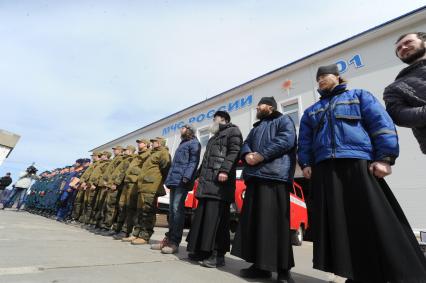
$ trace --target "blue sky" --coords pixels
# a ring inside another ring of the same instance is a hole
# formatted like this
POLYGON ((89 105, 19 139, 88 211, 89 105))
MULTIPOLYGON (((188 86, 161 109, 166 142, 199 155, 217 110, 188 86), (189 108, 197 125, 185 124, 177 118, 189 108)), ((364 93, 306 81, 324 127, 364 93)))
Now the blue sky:
POLYGON ((65 166, 80 157, 87 157, 90 149, 168 115, 304 56, 424 5, 424 1, 302 1, 70 1, 12 1, 0 0, 0 57, 0 95, 2 103, 0 114, 1 128, 21 135, 21 140, 10 156, 0 167, 0 176, 9 171, 15 176, 33 162, 42 170, 65 166))

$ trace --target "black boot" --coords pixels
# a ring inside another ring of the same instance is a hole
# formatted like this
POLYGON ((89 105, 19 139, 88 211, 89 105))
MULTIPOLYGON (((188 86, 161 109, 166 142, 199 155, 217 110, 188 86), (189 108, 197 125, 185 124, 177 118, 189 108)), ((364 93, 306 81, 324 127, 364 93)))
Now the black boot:
POLYGON ((213 251, 210 257, 202 261, 201 265, 205 267, 212 268, 216 268, 221 267, 225 265, 225 259, 223 254, 219 254, 217 251, 213 251))
POLYGON ((92 232, 97 235, 101 235, 109 230, 105 228, 98 228, 94 231, 92 232))
POLYGON ((250 278, 254 279, 255 278, 270 278, 272 275, 273 274, 269 271, 260 269, 255 266, 255 264, 253 264, 253 265, 246 269, 241 269, 240 272, 240 276, 244 278, 250 278))
POLYGON ((117 233, 113 230, 107 230, 102 233, 100 235, 108 237, 115 235, 117 233))
POLYGON ((116 240, 120 240, 129 236, 130 235, 123 232, 118 232, 120 233, 115 233, 117 234, 113 235, 113 239, 116 240))
POLYGON ((290 272, 287 270, 282 270, 278 272, 277 281, 277 282, 286 283, 294 283, 294 281, 292 277, 291 276, 290 272))
POLYGON ((204 260, 208 258, 209 257, 208 254, 201 252, 198 252, 194 253, 188 253, 188 259, 191 261, 199 262, 204 260))

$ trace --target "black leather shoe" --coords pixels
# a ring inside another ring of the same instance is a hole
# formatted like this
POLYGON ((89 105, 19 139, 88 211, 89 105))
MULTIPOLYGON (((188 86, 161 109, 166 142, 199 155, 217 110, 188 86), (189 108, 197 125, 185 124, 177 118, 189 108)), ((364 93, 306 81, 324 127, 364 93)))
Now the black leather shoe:
POLYGON ((117 234, 113 235, 113 239, 116 240, 120 240, 129 236, 129 235, 123 232, 119 232, 121 233, 115 233, 117 234))
POLYGON ((197 262, 205 260, 207 257, 206 255, 199 253, 189 253, 188 255, 188 259, 192 261, 196 261, 197 262))
POLYGON ((108 237, 115 235, 117 233, 113 230, 107 230, 101 233, 100 234, 100 235, 108 237))
POLYGON ((253 279, 260 278, 269 278, 273 275, 272 274, 270 271, 264 270, 257 268, 253 263, 253 265, 246 269, 241 269, 240 272, 240 276, 244 278, 249 278, 253 279))
POLYGON ((291 276, 290 272, 286 270, 282 271, 279 271, 278 274, 277 278, 277 282, 284 283, 294 283, 294 281, 292 277, 291 276))
POLYGON ((201 265, 205 267, 212 268, 216 268, 221 267, 225 265, 225 260, 224 255, 220 255, 215 251, 213 251, 212 255, 208 258, 202 261, 201 265))
POLYGON ((95 234, 98 234, 106 230, 102 229, 103 228, 94 228, 94 229, 89 232, 91 232, 95 234))

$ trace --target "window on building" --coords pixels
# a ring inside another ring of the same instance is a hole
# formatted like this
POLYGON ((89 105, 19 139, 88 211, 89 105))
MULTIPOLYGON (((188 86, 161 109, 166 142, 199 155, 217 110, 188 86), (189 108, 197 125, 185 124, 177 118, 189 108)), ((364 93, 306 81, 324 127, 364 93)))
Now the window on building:
POLYGON ((299 104, 298 100, 291 100, 293 101, 289 101, 281 103, 281 110, 283 114, 286 114, 290 116, 294 122, 296 127, 299 127, 300 121, 299 108, 299 104))

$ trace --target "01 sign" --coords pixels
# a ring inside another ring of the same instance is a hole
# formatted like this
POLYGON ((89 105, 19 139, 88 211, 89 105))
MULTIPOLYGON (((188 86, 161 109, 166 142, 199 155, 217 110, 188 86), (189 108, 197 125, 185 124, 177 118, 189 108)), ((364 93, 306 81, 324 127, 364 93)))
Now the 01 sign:
POLYGON ((336 62, 337 65, 339 70, 339 74, 340 72, 341 74, 347 71, 351 65, 355 67, 357 69, 365 66, 361 57, 361 55, 357 54, 348 60, 343 60, 343 59, 336 62))

